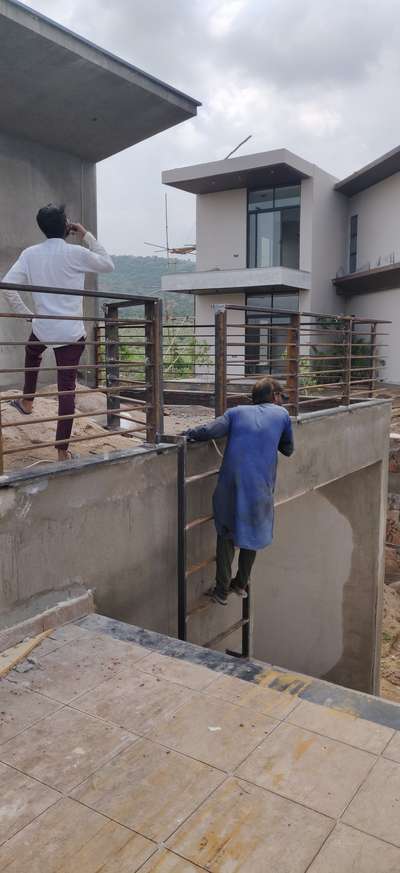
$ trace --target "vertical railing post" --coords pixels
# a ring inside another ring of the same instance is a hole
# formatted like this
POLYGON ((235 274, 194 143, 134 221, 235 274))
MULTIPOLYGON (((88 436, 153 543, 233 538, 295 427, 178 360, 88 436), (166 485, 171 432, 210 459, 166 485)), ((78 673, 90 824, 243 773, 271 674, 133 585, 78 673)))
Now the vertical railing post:
POLYGON ((349 406, 351 397, 352 364, 352 346, 353 324, 353 317, 349 317, 344 320, 344 355, 343 378, 343 396, 342 401, 343 405, 349 406))
POLYGON ((297 417, 299 413, 299 390, 300 348, 300 314, 294 314, 290 316, 290 326, 288 332, 288 341, 287 348, 288 368, 287 385, 289 398, 290 414, 297 417))
POLYGON ((163 359, 162 346, 162 333, 163 329, 162 318, 162 299, 145 303, 145 368, 146 390, 146 423, 147 429, 146 438, 149 443, 156 443, 157 435, 163 433, 163 372, 162 363, 163 359))
MULTIPOLYGON (((106 382, 107 388, 118 388, 120 377, 120 370, 118 362, 120 353, 119 342, 119 311, 118 304, 105 304, 105 362, 106 382)), ((112 392, 108 390, 107 395, 107 427, 111 429, 118 429, 120 426, 120 419, 118 414, 120 411, 120 401, 119 397, 114 396, 112 392)))
POLYGON ((371 399, 374 395, 376 379, 377 363, 376 359, 377 347, 377 323, 372 321, 371 325, 370 336, 371 374, 371 378, 370 382, 368 395, 371 399))
POLYGON ((225 413, 227 406, 227 312, 225 306, 217 306, 215 310, 215 417, 219 417, 225 413))
POLYGON ((184 436, 178 445, 177 470, 178 511, 177 528, 178 526, 177 559, 178 593, 178 638, 185 641, 187 637, 187 579, 186 575, 187 561, 187 536, 186 532, 187 514, 186 483, 187 454, 186 440, 184 436))
POLYGON ((96 389, 99 389, 101 379, 100 378, 101 373, 100 366, 101 361, 100 360, 101 336, 101 332, 99 324, 97 323, 94 328, 93 334, 94 338, 94 352, 93 356, 95 365, 94 384, 96 389))

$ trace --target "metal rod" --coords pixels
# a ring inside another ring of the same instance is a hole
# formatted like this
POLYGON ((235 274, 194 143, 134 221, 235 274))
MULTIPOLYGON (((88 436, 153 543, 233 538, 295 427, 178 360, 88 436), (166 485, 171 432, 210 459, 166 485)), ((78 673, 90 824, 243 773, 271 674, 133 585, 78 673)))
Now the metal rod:
MULTIPOLYGON (((34 285, 15 283, 0 281, 0 290, 12 290, 20 292, 26 292, 41 293, 68 296, 75 296, 87 298, 102 299, 113 299, 117 301, 126 301, 127 305, 133 306, 138 305, 143 306, 145 301, 143 297, 127 295, 114 292, 101 292, 97 290, 77 289, 69 289, 54 287, 41 287, 34 285)), ((146 301, 151 300, 156 300, 157 298, 146 298, 146 301)))
POLYGON ((212 520, 213 520, 213 515, 209 515, 209 516, 200 517, 186 524, 185 530, 187 531, 191 530, 212 520))
POLYGON ((219 417, 225 413, 227 404, 227 339, 226 333, 227 329, 227 323, 226 310, 223 307, 215 312, 215 417, 219 417))
POLYGON ((200 481, 218 474, 219 472, 219 468, 217 468, 210 471, 203 473, 191 476, 186 479, 186 485, 191 484, 195 482, 200 481))
POLYGON ((233 625, 210 640, 206 643, 202 644, 204 648, 211 648, 219 643, 236 631, 243 627, 245 621, 248 622, 248 618, 244 620, 243 618, 237 622, 233 625))
MULTIPOLYGON (((38 418, 34 418, 30 420, 30 416, 19 421, 8 422, 2 424, 2 430, 12 427, 31 426, 37 424, 54 422, 79 419, 84 418, 92 418, 105 415, 105 410, 87 413, 75 413, 66 415, 38 418)), ((118 417, 123 417, 130 421, 141 424, 145 423, 141 420, 138 420, 128 416, 119 415, 118 417)), ((131 408, 133 410, 139 407, 132 406, 124 410, 124 412, 129 412, 131 408)))
POLYGON ((178 638, 182 640, 186 640, 187 630, 186 622, 187 606, 186 568, 187 560, 187 540, 186 536, 187 518, 187 504, 185 482, 186 478, 187 454, 186 439, 183 437, 181 442, 178 446, 177 459, 177 480, 178 500, 177 507, 178 511, 177 526, 178 533, 177 548, 178 597, 178 638))
POLYGON ((197 572, 212 564, 216 562, 216 557, 214 556, 198 563, 193 565, 186 570, 186 577, 193 575, 197 572))
MULTIPOLYGON (((44 448, 61 445, 65 445, 66 439, 61 440, 56 440, 49 442, 37 444, 33 445, 29 444, 22 447, 11 449, 7 449, 3 451, 4 455, 14 454, 26 451, 29 452, 44 448)), ((101 440, 106 441, 107 437, 103 434, 80 437, 73 437, 68 440, 69 443, 84 442, 91 440, 101 440)), ((139 427, 141 428, 126 429, 122 429, 119 431, 114 431, 110 436, 111 438, 117 435, 126 436, 129 434, 133 434, 146 429, 139 427)))

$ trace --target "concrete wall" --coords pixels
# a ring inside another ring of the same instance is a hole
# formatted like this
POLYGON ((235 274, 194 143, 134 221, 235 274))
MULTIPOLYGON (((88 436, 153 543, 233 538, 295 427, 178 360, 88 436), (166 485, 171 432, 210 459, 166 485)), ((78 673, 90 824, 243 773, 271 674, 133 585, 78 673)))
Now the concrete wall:
POLYGON ((348 213, 346 243, 346 254, 345 273, 349 268, 350 216, 358 214, 357 263, 357 269, 361 269, 369 264, 373 267, 388 263, 388 256, 394 252, 396 261, 400 261, 400 173, 397 173, 359 193, 348 200, 348 213), (378 259, 382 259, 379 265, 378 259))
MULTIPOLYGON (((195 297, 195 321, 199 326, 196 331, 199 340, 207 343, 210 353, 210 365, 196 365, 196 375, 214 377, 215 332, 214 326, 215 306, 223 304, 245 305, 245 294, 223 294, 219 292, 215 294, 199 295, 195 297)), ((234 346, 228 343, 228 364, 227 371, 229 376, 240 376, 244 374, 244 346, 234 346), (242 358, 241 364, 235 362, 235 358, 242 358)), ((228 333, 228 338, 234 329, 235 335, 231 340, 236 343, 245 341, 244 315, 242 311, 229 310, 227 315, 228 333), (240 325, 235 329, 233 325, 240 325)))
POLYGON ((379 338, 382 345, 380 358, 384 362, 380 368, 380 376, 386 381, 400 385, 400 346, 398 339, 400 332, 400 288, 354 296, 346 299, 342 298, 347 314, 353 314, 359 317, 384 319, 391 323, 379 326, 378 330, 386 335, 379 338))
MULTIPOLYGON (((254 656, 294 670, 300 670, 366 691, 377 690, 381 622, 390 402, 374 401, 350 409, 309 416, 294 424, 296 451, 292 459, 280 458, 276 496, 277 512, 275 545, 258 553, 252 584, 254 603, 254 656)), ((88 588, 94 588, 97 609, 110 616, 173 635, 176 630, 177 591, 176 572, 176 451, 172 448, 161 454, 138 449, 118 460, 77 463, 69 469, 48 474, 4 477, 0 483, 0 629, 88 588)), ((188 639, 203 645, 240 618, 241 602, 232 596, 227 607, 218 607, 199 597, 214 580, 214 564, 189 577, 188 606, 195 610, 188 624, 188 639)), ((188 565, 197 563, 215 554, 215 532, 211 521, 188 533, 188 565)), ((209 514, 215 477, 188 486, 188 520, 209 514)), ((213 444, 198 444, 189 448, 188 475, 219 468, 220 458, 213 444)), ((237 633, 220 642, 219 648, 238 648, 237 633)))
POLYGON ((12 487, 0 487, 0 629, 30 618, 33 614, 93 588, 98 609, 108 615, 171 634, 176 633, 176 450, 161 454, 138 449, 117 461, 83 464, 57 474, 20 480, 12 487))
MULTIPOLYGON (((66 203, 68 214, 71 218, 83 223, 96 234, 96 175, 95 166, 71 155, 53 150, 0 132, 0 278, 4 275, 23 249, 45 239, 36 224, 35 217, 39 207, 50 202, 66 203)), ((0 319, 0 343, 14 340, 25 341, 31 326, 21 319, 0 319)), ((22 346, 13 350, 0 344, 0 369, 23 366, 23 351, 22 346)), ((21 376, 0 375, 0 385, 14 385, 19 383, 21 376)), ((87 288, 95 288, 95 276, 88 276, 87 288)), ((42 375, 43 381, 55 382, 55 374, 42 375)), ((2 293, 1 311, 10 311, 2 293)), ((53 355, 48 354, 46 361, 47 367, 52 365, 53 355)), ((24 293, 22 298, 29 301, 29 295, 24 293)), ((91 303, 86 312, 93 308, 91 303)))
POLYGON ((222 192, 200 195, 196 199, 196 217, 197 239, 196 270, 228 269, 243 268, 247 267, 247 189, 237 189, 222 192))
POLYGON ((347 236, 347 198, 342 194, 334 190, 336 179, 332 176, 323 172, 316 167, 314 172, 313 185, 312 228, 312 278, 311 307, 313 311, 327 313, 339 313, 344 311, 344 306, 342 301, 337 295, 332 281, 344 260, 347 236))

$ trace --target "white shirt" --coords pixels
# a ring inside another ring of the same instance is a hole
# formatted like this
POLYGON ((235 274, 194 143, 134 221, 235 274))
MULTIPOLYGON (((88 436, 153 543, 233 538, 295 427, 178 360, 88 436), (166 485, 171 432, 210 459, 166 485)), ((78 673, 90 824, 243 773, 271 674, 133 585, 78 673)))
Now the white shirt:
MULTIPOLYGON (((18 284, 34 285, 44 288, 48 287, 84 290, 85 272, 106 273, 114 271, 113 261, 103 247, 88 231, 83 238, 88 248, 78 245, 72 245, 59 238, 52 238, 22 251, 18 259, 4 277, 2 281, 18 284)), ((60 316, 74 316, 81 319, 83 315, 83 298, 78 296, 33 292, 34 313, 26 306, 18 292, 13 290, 3 290, 4 294, 12 311, 29 317, 43 315, 60 316)), ((80 320, 42 319, 38 317, 33 317, 32 330, 37 339, 44 343, 52 342, 56 345, 63 345, 77 341, 86 335, 84 322, 80 320)))

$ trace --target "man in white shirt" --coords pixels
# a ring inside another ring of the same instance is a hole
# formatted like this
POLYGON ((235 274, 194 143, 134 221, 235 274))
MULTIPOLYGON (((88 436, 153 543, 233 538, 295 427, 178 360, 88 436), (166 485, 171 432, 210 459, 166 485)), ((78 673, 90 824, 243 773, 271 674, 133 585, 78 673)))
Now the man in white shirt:
POLYGON ((64 206, 49 204, 39 210, 36 219, 41 230, 47 238, 44 242, 24 250, 4 277, 3 282, 40 286, 44 290, 32 293, 35 313, 26 306, 18 292, 10 289, 3 292, 12 310, 19 314, 24 314, 32 324, 32 331, 26 347, 25 362, 25 383, 21 400, 14 400, 13 404, 21 414, 31 415, 42 355, 48 345, 53 347, 56 359, 59 400, 59 416, 68 416, 57 422, 56 443, 59 460, 66 460, 72 456, 68 449, 75 408, 75 393, 78 365, 85 346, 86 333, 83 319, 83 297, 79 296, 47 293, 46 287, 74 290, 84 290, 85 272, 106 273, 115 270, 112 259, 98 241, 80 223, 68 223, 64 206), (67 244, 65 240, 70 233, 75 234, 87 247, 67 244))

